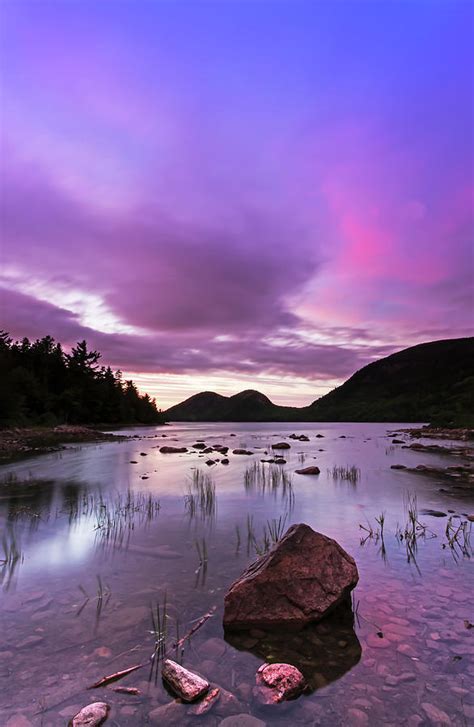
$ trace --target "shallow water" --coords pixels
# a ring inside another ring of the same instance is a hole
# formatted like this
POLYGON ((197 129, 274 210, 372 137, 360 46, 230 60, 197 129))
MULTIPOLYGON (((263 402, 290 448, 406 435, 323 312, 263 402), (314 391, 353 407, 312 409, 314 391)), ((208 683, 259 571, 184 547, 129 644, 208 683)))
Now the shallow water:
POLYGON ((419 531, 415 549, 396 538, 397 527, 405 529, 407 494, 416 495, 418 507, 451 512, 453 528, 474 511, 474 497, 436 477, 389 469, 393 463, 454 465, 459 459, 407 450, 391 443, 393 424, 176 424, 168 427, 128 430, 141 438, 80 447, 0 468, 0 524, 5 561, 1 566, 0 616, 1 624, 0 667, 2 676, 0 724, 21 713, 34 725, 62 725, 86 703, 103 699, 113 706, 108 723, 118 725, 164 724, 217 724, 227 714, 249 712, 268 724, 375 725, 474 724, 474 631, 463 623, 473 621, 474 565, 466 532, 450 545, 445 532, 448 517, 418 516, 427 531, 419 531), (229 586, 265 546, 264 526, 281 517, 280 527, 303 521, 336 540, 356 559, 361 577, 353 596, 355 619, 329 621, 297 634, 223 636, 223 598, 229 586), (167 600, 167 647, 172 655, 178 621, 179 637, 187 633, 201 616, 216 609, 178 655, 185 666, 193 668, 235 696, 224 695, 208 714, 197 718, 175 702, 146 666, 112 685, 88 692, 86 688, 105 675, 147 661, 155 649, 150 610, 167 600), (311 687, 300 699, 270 708, 260 706, 252 696, 256 669, 265 660, 295 662, 303 671, 311 687), (229 455, 230 464, 207 467, 205 461, 220 454, 160 454, 159 445, 190 446, 198 440, 253 450, 254 456, 229 455), (272 445, 295 431, 309 435, 310 442, 291 441, 283 476, 248 472, 272 445), (191 497, 197 470, 210 477, 217 496, 203 503, 191 497), (357 481, 345 481, 332 473, 333 466, 356 466, 357 481), (322 472, 317 478, 293 474, 296 468, 317 463, 322 472), (139 696, 114 693, 113 686, 139 687, 139 696), (385 512, 383 541, 376 519, 385 512))

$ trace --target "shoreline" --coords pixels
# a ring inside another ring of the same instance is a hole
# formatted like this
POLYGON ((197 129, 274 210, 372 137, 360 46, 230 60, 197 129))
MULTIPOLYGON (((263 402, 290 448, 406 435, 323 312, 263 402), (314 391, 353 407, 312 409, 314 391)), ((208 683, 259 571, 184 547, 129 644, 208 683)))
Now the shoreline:
POLYGON ((17 427, 0 430, 0 464, 8 464, 25 458, 64 450, 68 444, 90 443, 108 441, 120 441, 128 438, 127 436, 108 433, 91 426, 81 425, 59 425, 55 427, 17 427))

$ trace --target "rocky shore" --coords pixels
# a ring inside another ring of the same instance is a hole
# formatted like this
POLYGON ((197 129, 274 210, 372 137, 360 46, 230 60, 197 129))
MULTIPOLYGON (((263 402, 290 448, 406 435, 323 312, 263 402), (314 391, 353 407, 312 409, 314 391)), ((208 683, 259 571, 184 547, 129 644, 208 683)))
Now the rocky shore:
POLYGON ((5 463, 13 460, 62 450, 67 444, 122 440, 125 437, 103 432, 93 428, 82 425, 62 425, 54 427, 39 427, 15 428, 0 430, 0 463, 5 463))
POLYGON ((421 427, 400 429, 396 431, 406 433, 415 438, 425 438, 451 440, 461 440, 463 441, 474 440, 474 429, 470 428, 452 428, 428 426, 421 427))

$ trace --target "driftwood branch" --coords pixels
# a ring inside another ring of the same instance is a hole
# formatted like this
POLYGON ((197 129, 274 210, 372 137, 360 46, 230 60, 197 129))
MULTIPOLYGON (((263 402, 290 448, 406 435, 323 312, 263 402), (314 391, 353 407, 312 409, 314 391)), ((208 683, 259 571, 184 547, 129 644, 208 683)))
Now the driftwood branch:
POLYGON ((216 610, 216 606, 213 606, 209 612, 202 616, 186 635, 181 638, 173 644, 172 649, 181 648, 186 641, 200 629, 209 618, 213 616, 216 610))
POLYGON ((86 688, 88 689, 93 689, 105 686, 110 683, 116 681, 146 665, 142 663, 114 673, 110 675, 104 677, 98 681, 86 688))

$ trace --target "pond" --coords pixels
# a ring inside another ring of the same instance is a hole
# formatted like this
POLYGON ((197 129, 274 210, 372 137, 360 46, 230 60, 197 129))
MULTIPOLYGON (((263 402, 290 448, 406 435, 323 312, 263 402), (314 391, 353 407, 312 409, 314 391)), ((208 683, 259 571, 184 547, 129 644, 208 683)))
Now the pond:
POLYGON ((0 668, 2 678, 0 724, 64 725, 83 705, 104 700, 112 706, 107 725, 216 725, 228 715, 247 713, 266 725, 473 725, 474 633, 474 562, 469 539, 474 502, 472 488, 453 487, 434 474, 391 469, 391 464, 448 466, 459 461, 442 454, 417 452, 391 442, 402 424, 217 424, 211 423, 126 430, 132 439, 74 447, 0 468, 1 587, 0 594, 0 668), (291 524, 301 522, 337 540, 356 560, 360 578, 352 599, 353 611, 299 632, 224 634, 222 623, 224 595, 233 581, 291 524), (159 658, 163 650, 223 689, 216 705, 202 717, 173 700, 159 676, 159 658), (256 669, 265 661, 289 661, 300 667, 309 683, 308 691, 296 700, 270 707, 259 704, 253 693, 256 669), (100 678, 141 663, 145 666, 104 688, 86 689, 100 678), (292 444, 284 453, 286 465, 262 464, 275 441, 292 444), (228 464, 222 464, 223 455, 190 449, 198 441, 230 447, 228 464), (297 475, 295 469, 312 465, 320 467, 319 476, 297 475), (162 454, 158 449, 165 444, 189 449, 180 454, 162 454), (179 649, 174 646, 209 613, 209 617, 179 649), (113 691, 121 686, 138 688, 138 695, 113 691), (410 514, 417 519, 414 538, 410 538, 410 514), (288 438, 291 433, 305 434, 308 442, 288 438), (233 455, 236 448, 248 449, 252 455, 233 455), (441 511, 445 516, 422 514, 424 509, 441 511))

